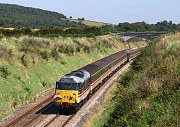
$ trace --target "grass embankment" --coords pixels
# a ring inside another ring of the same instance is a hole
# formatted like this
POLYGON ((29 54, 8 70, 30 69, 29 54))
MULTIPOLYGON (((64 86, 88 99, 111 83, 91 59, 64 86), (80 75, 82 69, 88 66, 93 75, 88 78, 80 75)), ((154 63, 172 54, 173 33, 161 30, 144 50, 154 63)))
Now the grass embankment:
POLYGON ((85 25, 89 26, 102 27, 102 26, 107 24, 103 23, 94 21, 84 20, 71 19, 67 19, 74 22, 79 22, 85 25))
POLYGON ((15 110, 33 101, 37 100, 39 94, 43 91, 49 88, 53 88, 56 80, 65 74, 73 70, 113 53, 125 48, 126 46, 121 42, 119 37, 108 36, 104 36, 93 38, 71 38, 67 37, 49 38, 39 38, 33 37, 24 36, 17 38, 12 37, 10 38, 1 38, 0 43, 0 101, 1 99, 0 108, 0 118, 14 110, 13 108, 15 105, 15 110))
POLYGON ((116 84, 117 89, 112 89, 111 91, 112 95, 107 95, 101 106, 99 106, 95 112, 84 125, 93 126, 99 126, 110 127, 108 126, 126 127, 124 126, 145 127, 149 126, 158 127, 172 126, 175 127, 180 126, 180 64, 179 60, 180 52, 180 33, 175 35, 169 35, 150 43, 142 52, 137 58, 132 65, 130 69, 116 84))

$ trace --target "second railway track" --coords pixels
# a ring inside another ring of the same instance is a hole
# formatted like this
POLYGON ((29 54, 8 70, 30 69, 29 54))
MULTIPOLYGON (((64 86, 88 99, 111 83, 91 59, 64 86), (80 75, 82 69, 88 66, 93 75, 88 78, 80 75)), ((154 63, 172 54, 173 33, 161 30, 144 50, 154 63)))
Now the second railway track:
POLYGON ((32 115, 33 116, 29 118, 31 119, 22 126, 22 127, 33 126, 38 124, 34 121, 40 122, 38 121, 41 121, 46 118, 46 115, 43 115, 44 113, 48 111, 48 110, 54 106, 54 102, 52 102, 46 106, 39 111, 32 115), (35 123, 34 125, 32 124, 35 123))

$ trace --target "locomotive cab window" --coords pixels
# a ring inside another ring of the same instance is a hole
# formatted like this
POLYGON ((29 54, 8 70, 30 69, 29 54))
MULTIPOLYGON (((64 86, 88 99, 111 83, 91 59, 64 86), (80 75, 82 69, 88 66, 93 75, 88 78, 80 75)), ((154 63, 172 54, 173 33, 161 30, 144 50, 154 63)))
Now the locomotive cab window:
POLYGON ((56 88, 60 90, 78 90, 78 85, 75 83, 64 83, 56 82, 56 88))

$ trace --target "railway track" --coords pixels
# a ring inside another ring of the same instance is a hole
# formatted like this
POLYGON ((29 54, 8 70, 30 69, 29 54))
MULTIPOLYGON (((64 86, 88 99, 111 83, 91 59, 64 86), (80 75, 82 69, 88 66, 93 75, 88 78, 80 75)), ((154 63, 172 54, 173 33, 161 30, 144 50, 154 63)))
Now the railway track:
MULTIPOLYGON (((52 100, 54 93, 51 94, 51 95, 36 105, 34 106, 30 109, 26 111, 17 117, 16 116, 13 120, 5 122, 6 123, 1 125, 4 127, 39 127, 50 127, 55 125, 58 126, 62 126, 62 127, 66 126, 68 122, 72 119, 75 114, 70 115, 66 115, 62 114, 55 108, 54 103, 52 100)), ((120 69, 119 67, 118 70, 120 69)))
POLYGON ((68 122, 72 119, 75 114, 74 114, 68 118, 62 125, 61 127, 65 127, 68 122))
POLYGON ((60 113, 58 109, 54 106, 54 101, 52 101, 54 94, 52 94, 50 95, 42 101, 40 103, 36 104, 27 110, 23 111, 15 116, 13 118, 3 122, 0 126, 5 127, 43 127, 41 126, 46 127, 52 126, 53 127, 53 125, 52 123, 56 121, 57 125, 60 126, 64 127, 72 118, 75 115, 73 114, 69 115, 60 113))
POLYGON ((72 118, 75 115, 73 114, 69 115, 60 113, 58 109, 54 106, 54 101, 52 101, 53 95, 55 94, 51 95, 47 98, 38 104, 37 104, 30 109, 24 112, 17 116, 13 119, 6 121, 0 125, 0 126, 5 127, 43 127, 41 126, 46 127, 52 126, 53 127, 52 123, 56 121, 57 125, 60 126, 64 127, 72 118))
POLYGON ((43 114, 43 113, 53 107, 51 106, 54 106, 54 102, 51 103, 40 111, 38 114, 34 115, 33 116, 30 121, 28 121, 25 125, 24 123, 23 127, 31 126, 32 123, 38 119, 38 120, 42 120, 45 119, 46 116, 41 114, 43 114), (42 118, 39 118, 40 117, 42 118))
POLYGON ((75 114, 73 114, 68 116, 62 115, 57 115, 52 119, 45 125, 42 126, 46 127, 52 127, 56 126, 61 127, 65 127, 69 121, 73 118, 75 114))
POLYGON ((58 114, 50 120, 44 127, 47 127, 59 117, 61 116, 58 114))
MULTIPOLYGON (((12 127, 18 125, 18 123, 19 123, 26 118, 31 117, 32 117, 33 113, 35 114, 38 110, 42 109, 44 106, 48 105, 48 104, 52 99, 54 95, 55 94, 50 94, 49 96, 38 103, 28 107, 24 110, 14 115, 13 114, 13 118, 10 118, 2 123, 1 126, 6 127, 12 127)), ((22 125, 20 124, 20 126, 24 126, 22 125)))

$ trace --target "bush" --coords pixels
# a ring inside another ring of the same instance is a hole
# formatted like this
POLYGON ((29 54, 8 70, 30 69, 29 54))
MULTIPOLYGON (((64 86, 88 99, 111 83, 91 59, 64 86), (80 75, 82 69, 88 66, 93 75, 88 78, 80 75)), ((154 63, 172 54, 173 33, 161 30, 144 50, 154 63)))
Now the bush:
POLYGON ((1 77, 6 78, 10 75, 10 73, 8 69, 8 67, 2 66, 1 65, 0 70, 1 77))
POLYGON ((36 52, 37 53, 41 50, 45 48, 48 48, 50 45, 51 44, 47 41, 41 38, 42 39, 34 38, 28 37, 30 38, 27 38, 23 39, 19 46, 19 51, 27 53, 32 53, 36 52))
POLYGON ((52 49, 50 54, 52 58, 56 59, 57 60, 59 56, 58 51, 56 49, 52 49))
POLYGON ((123 76, 122 76, 121 80, 118 81, 119 83, 125 87, 131 86, 130 85, 130 84, 135 78, 135 72, 132 70, 130 71, 123 76))
POLYGON ((13 54, 12 52, 12 49, 9 49, 8 51, 11 58, 13 54))
POLYGON ((43 59, 48 60, 48 52, 46 51, 41 51, 39 54, 43 59))
POLYGON ((61 53, 68 54, 66 55, 71 55, 75 52, 74 51, 73 47, 72 47, 68 45, 61 45, 58 47, 58 51, 61 53))
POLYGON ((62 60, 59 62, 63 65, 68 64, 64 61, 62 60))
POLYGON ((74 51, 73 47, 66 47, 65 53, 70 56, 71 55, 75 52, 74 51))
POLYGON ((90 33, 86 35, 86 37, 95 38, 96 35, 92 33, 90 33))
POLYGON ((89 53, 90 53, 90 47, 86 46, 84 46, 84 52, 89 53))
POLYGON ((24 53, 20 59, 22 64, 26 67, 28 66, 28 61, 27 63, 26 55, 24 53))
POLYGON ((8 52, 8 49, 6 47, 0 46, 0 57, 3 57, 7 60, 9 60, 12 55, 12 50, 10 48, 8 52))
POLYGON ((135 103, 139 100, 140 94, 137 88, 131 86, 127 88, 124 87, 119 85, 119 91, 116 96, 115 103, 116 101, 116 104, 113 110, 115 111, 110 114, 110 118, 107 122, 105 126, 107 127, 112 126, 127 126, 129 123, 128 119, 131 119, 131 121, 136 120, 136 122, 137 122, 139 118, 139 114, 137 115, 134 111, 137 107, 137 103, 135 103), (133 116, 133 120, 132 118, 133 116))
POLYGON ((47 83, 46 82, 42 82, 42 86, 45 87, 47 86, 47 83))
POLYGON ((31 91, 29 87, 25 86, 23 87, 26 92, 31 93, 31 91))
POLYGON ((81 50, 80 46, 77 46, 76 48, 76 52, 80 52, 81 50))
POLYGON ((81 45, 79 41, 77 40, 73 40, 75 44, 76 43, 77 45, 81 45))
POLYGON ((139 59, 135 59, 133 62, 132 66, 133 70, 138 71, 142 71, 144 68, 144 61, 139 59))
POLYGON ((0 41, 4 36, 1 32, 0 35, 0 41))

